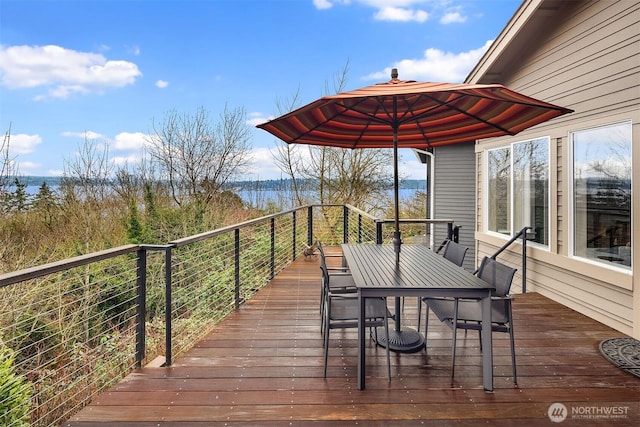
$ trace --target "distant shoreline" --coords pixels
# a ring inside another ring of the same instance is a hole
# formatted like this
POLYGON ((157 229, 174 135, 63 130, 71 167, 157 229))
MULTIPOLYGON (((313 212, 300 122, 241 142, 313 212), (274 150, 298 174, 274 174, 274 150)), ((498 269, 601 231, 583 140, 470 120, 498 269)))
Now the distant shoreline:
MULTIPOLYGON (((274 190, 286 188, 291 181, 290 179, 278 179, 274 180, 238 181, 231 182, 226 186, 230 189, 239 188, 243 189, 264 190, 274 190)), ((63 177, 55 176, 19 176, 15 177, 10 177, 9 184, 12 187, 16 177, 21 184, 24 184, 28 187, 34 187, 38 188, 45 182, 50 187, 59 187, 62 181, 63 177)), ((426 190, 426 180, 408 179, 406 180, 401 180, 399 184, 401 189, 406 190, 426 190)))

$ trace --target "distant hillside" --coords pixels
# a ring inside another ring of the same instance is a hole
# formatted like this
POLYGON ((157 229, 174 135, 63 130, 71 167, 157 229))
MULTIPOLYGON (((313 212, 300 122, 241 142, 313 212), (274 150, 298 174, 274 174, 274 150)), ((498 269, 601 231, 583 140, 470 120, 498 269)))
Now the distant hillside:
MULTIPOLYGON (((230 188, 248 188, 270 190, 277 190, 290 187, 291 179, 277 179, 275 180, 243 181, 232 182, 227 186, 230 188)), ((63 178, 56 176, 19 176, 18 181, 30 187, 40 187, 44 181, 51 187, 59 186, 63 178)), ((426 180, 409 179, 400 181, 400 188, 410 190, 426 190, 426 180)), ((14 183, 14 178, 10 178, 10 183, 14 183)))

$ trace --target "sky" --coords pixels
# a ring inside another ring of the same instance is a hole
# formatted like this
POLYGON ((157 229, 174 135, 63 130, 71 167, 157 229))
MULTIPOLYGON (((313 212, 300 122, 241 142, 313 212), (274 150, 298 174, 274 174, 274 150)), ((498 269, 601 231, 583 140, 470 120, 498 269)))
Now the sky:
MULTIPOLYGON (((251 132, 251 162, 247 180, 280 179, 282 175, 273 161, 276 138, 254 125, 284 113, 277 108, 298 93, 298 108, 326 94, 336 77, 348 65, 345 91, 389 80, 392 68, 398 68, 400 79, 457 83, 463 81, 521 4, 519 0, 75 0, 0 0, 0 129, 5 137, 10 131, 9 154, 20 175, 61 176, 86 140, 108 147, 109 159, 116 166, 127 164, 131 168, 143 158, 146 137, 169 111, 193 116, 200 107, 216 122, 225 109, 244 109, 251 132)), ((425 171, 410 150, 401 150, 403 178, 425 179, 425 171)))

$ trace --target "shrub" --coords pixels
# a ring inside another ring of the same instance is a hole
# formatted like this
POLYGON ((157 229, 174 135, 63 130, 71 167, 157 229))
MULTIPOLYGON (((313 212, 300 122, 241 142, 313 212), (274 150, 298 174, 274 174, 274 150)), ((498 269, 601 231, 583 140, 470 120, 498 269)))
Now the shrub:
POLYGON ((0 347, 0 425, 20 427, 29 425, 29 411, 31 407, 31 387, 24 377, 16 374, 13 369, 14 354, 9 348, 0 347))

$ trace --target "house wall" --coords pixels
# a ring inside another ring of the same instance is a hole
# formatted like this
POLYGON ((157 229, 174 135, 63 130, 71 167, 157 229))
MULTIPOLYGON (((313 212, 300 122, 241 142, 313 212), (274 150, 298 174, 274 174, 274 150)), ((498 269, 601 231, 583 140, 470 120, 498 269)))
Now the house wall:
MULTIPOLYGON (((460 226, 459 233, 459 243, 469 248, 464 261, 463 267, 471 272, 475 271, 475 210, 468 207, 469 201, 473 201, 476 193, 475 170, 475 161, 474 142, 434 148, 435 163, 434 170, 436 178, 434 192, 434 208, 435 218, 450 218, 455 221, 455 225, 460 226)), ((435 232, 435 242, 441 242, 447 237, 445 227, 438 227, 435 232)))
MULTIPOLYGON (((633 170, 632 195, 640 193, 640 1, 601 1, 560 2, 560 9, 548 14, 543 21, 537 20, 536 32, 513 44, 518 46, 517 52, 509 51, 508 45, 501 54, 500 70, 492 70, 492 79, 527 95, 576 110, 574 112, 527 130, 515 136, 485 140, 476 145, 477 215, 476 222, 477 258, 491 254, 505 242, 506 238, 485 232, 483 211, 484 199, 486 149, 505 146, 511 143, 539 137, 550 137, 551 205, 550 248, 534 247, 528 250, 527 273, 527 291, 535 291, 587 315, 624 333, 640 338, 640 291, 638 287, 640 268, 640 197, 633 197, 632 244, 633 258, 631 271, 591 263, 571 256, 569 244, 571 236, 570 207, 571 200, 569 138, 570 132, 596 126, 632 120, 633 170)), ((501 255, 501 259, 520 265, 520 249, 517 245, 512 251, 501 255)), ((518 276, 514 290, 520 289, 518 276)), ((487 82, 477 77, 475 82, 487 82)))

